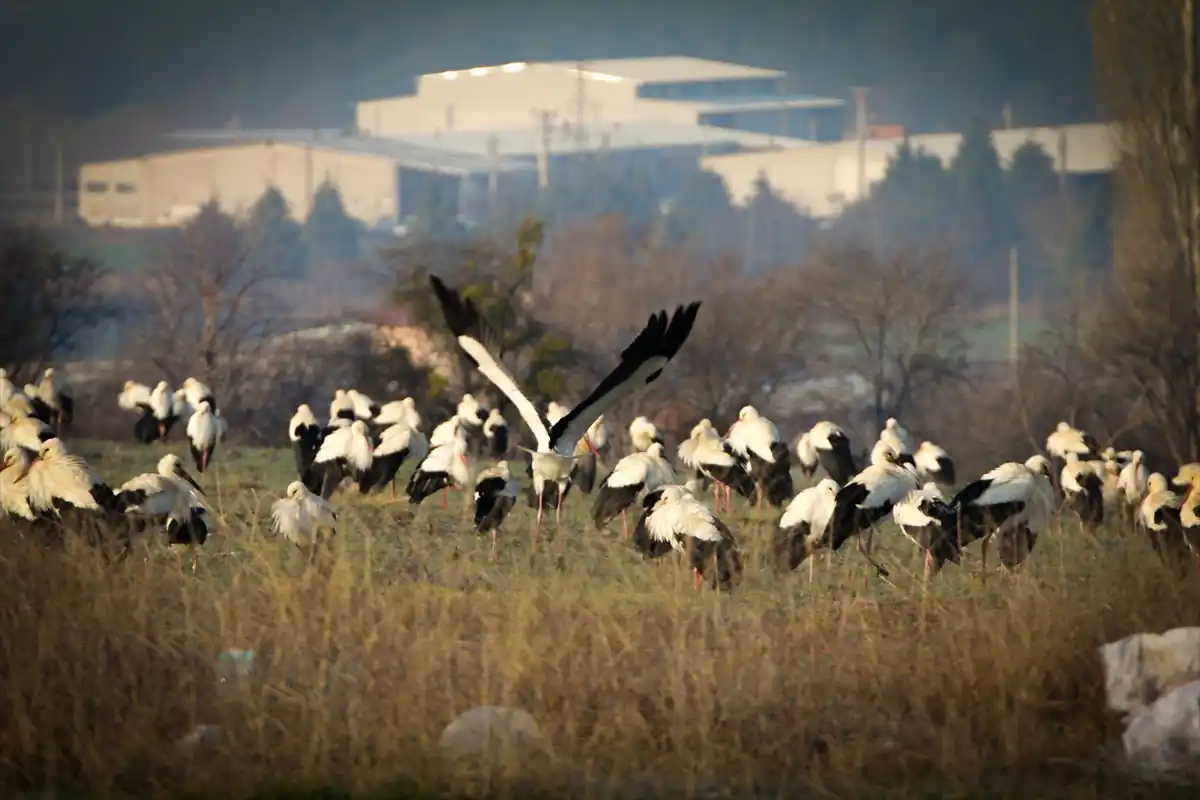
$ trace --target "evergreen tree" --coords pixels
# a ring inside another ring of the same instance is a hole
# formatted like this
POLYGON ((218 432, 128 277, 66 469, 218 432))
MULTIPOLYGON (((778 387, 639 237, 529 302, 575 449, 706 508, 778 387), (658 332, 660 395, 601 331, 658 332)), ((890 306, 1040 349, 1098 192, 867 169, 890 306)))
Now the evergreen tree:
POLYGON ((708 251, 728 250, 741 246, 739 212, 733 204, 724 179, 718 174, 705 170, 697 170, 687 178, 670 204, 666 219, 667 234, 674 243, 694 243, 708 251))
POLYGON ((1015 226, 1006 186, 1006 177, 987 126, 980 121, 976 121, 964 132, 959 148, 950 166, 957 190, 957 223, 962 231, 962 254, 970 266, 981 267, 994 263, 1004 257, 1015 239, 1015 226))
POLYGON ((273 272, 284 275, 297 275, 304 271, 307 262, 303 227, 291 217, 288 204, 281 191, 276 186, 269 187, 252 208, 247 225, 247 237, 252 257, 261 263, 270 267, 273 272))
POLYGON ((327 179, 316 190, 304 229, 304 238, 310 258, 314 260, 342 262, 356 260, 359 255, 359 225, 347 215, 338 188, 327 179))
POLYGON ((752 273, 775 266, 798 264, 802 261, 817 226, 811 218, 799 212, 795 206, 775 192, 764 174, 760 173, 754 183, 754 192, 743 213, 744 229, 744 267, 752 273))

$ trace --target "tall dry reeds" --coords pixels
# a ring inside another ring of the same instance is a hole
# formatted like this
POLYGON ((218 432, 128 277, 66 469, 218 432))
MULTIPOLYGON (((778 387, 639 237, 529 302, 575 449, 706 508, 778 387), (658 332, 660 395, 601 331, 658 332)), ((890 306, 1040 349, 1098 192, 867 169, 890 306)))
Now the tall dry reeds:
POLYGON ((935 585, 926 597, 906 590, 856 596, 850 589, 803 594, 802 585, 756 573, 734 597, 692 596, 686 576, 645 586, 645 572, 601 580, 587 563, 525 575, 521 563, 503 576, 456 591, 450 562, 440 584, 380 576, 361 559, 346 557, 325 577, 282 569, 274 543, 260 540, 243 560, 208 558, 208 575, 182 577, 153 558, 106 571, 88 550, 38 554, 9 540, 0 563, 0 786, 240 795, 281 780, 365 789, 401 779, 423 786, 462 786, 462 766, 438 761, 437 738, 450 719, 475 705, 516 705, 533 713, 546 736, 546 753, 508 764, 505 776, 576 796, 623 796, 656 788, 668 797, 715 786, 772 794, 820 784, 978 786, 998 776, 1039 776, 1054 759, 1087 760, 1112 742, 1116 723, 1105 710, 1096 646, 1132 632, 1194 622, 1197 585, 1172 585, 1134 539, 1087 551, 1087 568, 1069 563, 1072 550, 1051 540, 1036 555, 1033 572, 971 588, 935 585), (255 649, 258 674, 249 684, 216 682, 217 654, 230 647, 255 649), (184 757, 173 743, 199 723, 221 725, 224 737, 211 750, 184 757))

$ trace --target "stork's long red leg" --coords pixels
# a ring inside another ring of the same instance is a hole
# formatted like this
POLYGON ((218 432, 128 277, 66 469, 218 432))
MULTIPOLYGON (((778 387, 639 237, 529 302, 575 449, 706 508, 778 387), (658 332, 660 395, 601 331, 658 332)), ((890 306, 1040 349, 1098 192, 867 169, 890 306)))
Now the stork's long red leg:
POLYGON ((395 478, 393 477, 390 483, 391 491, 391 496, 394 501, 396 497, 395 478))
POLYGON ((176 550, 178 571, 182 574, 182 554, 178 549, 176 550))
POLYGON ((620 513, 622 521, 622 536, 623 540, 628 540, 627 518, 625 509, 622 509, 620 513))
POLYGON ((926 550, 924 561, 924 580, 928 581, 930 577, 932 568, 932 551, 926 550))
POLYGON ((544 495, 541 493, 538 494, 538 503, 535 528, 532 541, 532 551, 536 552, 540 532, 540 528, 542 521, 544 505, 543 503, 544 495))
POLYGON ((695 591, 699 592, 701 588, 701 577, 698 568, 694 567, 693 566, 694 587, 695 591))
POLYGON ((489 561, 494 563, 497 559, 497 530, 492 528, 491 535, 491 540, 492 546, 489 561))
POLYGON ((728 484, 724 486, 725 504, 725 510, 732 512, 731 488, 728 484))
POLYGON ((442 509, 445 510, 447 509, 447 503, 448 491, 447 487, 443 487, 442 494, 442 509))
POLYGON ((193 549, 192 570, 194 574, 197 570, 198 566, 198 551, 194 550, 193 549))

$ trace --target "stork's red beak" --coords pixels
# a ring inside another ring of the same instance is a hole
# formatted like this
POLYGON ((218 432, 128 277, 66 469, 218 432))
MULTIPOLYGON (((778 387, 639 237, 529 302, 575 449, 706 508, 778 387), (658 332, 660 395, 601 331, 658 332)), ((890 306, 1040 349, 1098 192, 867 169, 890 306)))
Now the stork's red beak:
POLYGON ((588 448, 593 455, 598 457, 598 452, 593 444, 590 439, 585 437, 584 440, 588 448))

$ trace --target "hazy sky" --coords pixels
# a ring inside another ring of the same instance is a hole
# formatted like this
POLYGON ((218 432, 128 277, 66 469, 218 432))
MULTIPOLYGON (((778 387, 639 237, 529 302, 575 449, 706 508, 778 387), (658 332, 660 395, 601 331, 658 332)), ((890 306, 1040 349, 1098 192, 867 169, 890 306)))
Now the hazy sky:
POLYGON ((1094 114, 1089 72, 1087 0, 1010 0, 1004 3, 973 0, 753 0, 630 2, 626 0, 512 0, 496 2, 322 2, 318 0, 172 0, 0 0, 0 97, 23 96, 38 109, 71 114, 96 114, 131 105, 185 106, 212 116, 214 126, 235 113, 247 124, 335 124, 347 119, 354 99, 404 92, 414 73, 515 60, 592 58, 678 53, 793 70, 803 89, 844 96, 847 84, 860 82, 880 85, 875 102, 881 115, 920 129, 955 128, 974 115, 998 119, 1005 101, 1013 103, 1018 122, 1059 122, 1094 114))

